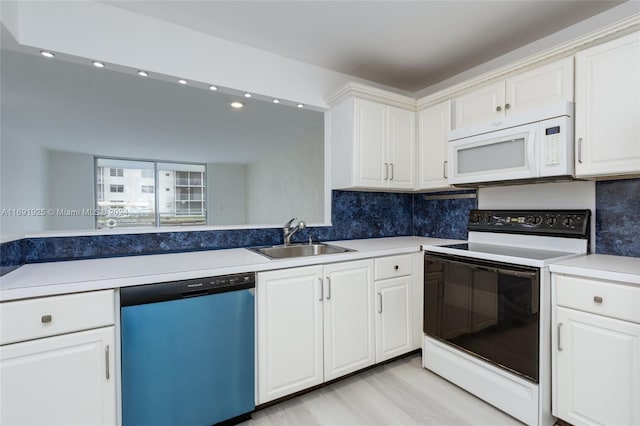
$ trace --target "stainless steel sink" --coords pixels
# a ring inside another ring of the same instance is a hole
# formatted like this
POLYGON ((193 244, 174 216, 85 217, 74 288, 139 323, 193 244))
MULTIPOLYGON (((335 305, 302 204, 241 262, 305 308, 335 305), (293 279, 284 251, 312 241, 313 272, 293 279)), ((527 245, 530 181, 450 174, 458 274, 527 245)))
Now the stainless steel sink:
POLYGON ((345 248, 322 243, 314 243, 310 244, 296 244, 248 248, 250 250, 267 257, 271 259, 276 259, 300 257, 351 252, 355 250, 345 248))

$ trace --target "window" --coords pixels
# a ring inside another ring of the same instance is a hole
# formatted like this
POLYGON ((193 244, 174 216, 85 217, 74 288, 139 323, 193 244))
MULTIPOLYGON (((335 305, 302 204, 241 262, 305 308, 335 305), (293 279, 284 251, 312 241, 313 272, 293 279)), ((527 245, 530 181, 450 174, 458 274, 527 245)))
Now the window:
POLYGON ((96 158, 95 168, 96 176, 96 207, 102 215, 96 217, 96 228, 117 228, 164 226, 183 226, 206 225, 206 166, 202 164, 170 163, 162 163, 155 161, 96 158), (105 193, 107 187, 109 192, 105 193))
POLYGON ((160 225, 206 225, 205 180, 206 170, 204 165, 172 163, 158 163, 159 170, 168 170, 173 173, 165 173, 165 178, 172 178, 171 184, 174 190, 164 194, 161 198, 160 225))

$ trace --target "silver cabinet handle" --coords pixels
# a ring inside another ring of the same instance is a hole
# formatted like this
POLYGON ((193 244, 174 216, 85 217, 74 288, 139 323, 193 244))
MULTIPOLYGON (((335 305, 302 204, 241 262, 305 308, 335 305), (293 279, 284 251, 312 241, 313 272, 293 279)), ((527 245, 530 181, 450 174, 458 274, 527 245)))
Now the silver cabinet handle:
POLYGON ((578 141, 578 163, 582 164, 583 163, 582 158, 582 144, 583 138, 579 138, 578 141))
POLYGON ((52 316, 50 315, 43 315, 41 318, 41 322, 44 324, 51 323, 52 321, 52 316))
POLYGON ((448 161, 444 161, 443 164, 443 176, 446 180, 448 178, 447 173, 447 169, 448 161))
POLYGON ((557 326, 557 343, 558 351, 562 351, 563 349, 561 343, 561 328, 563 324, 561 323, 560 322, 557 326))
POLYGON ((391 171, 389 180, 393 180, 394 178, 394 163, 390 163, 389 162, 391 171))
POLYGON ((603 302, 603 298, 599 296, 594 296, 593 301, 594 299, 594 302, 598 304, 602 304, 603 302))
POLYGON ((382 303, 383 305, 383 301, 382 294, 379 292, 378 291, 379 303, 378 313, 382 313, 383 310, 382 303))
POLYGON ((388 163, 384 163, 385 169, 385 171, 384 180, 388 180, 389 172, 389 165, 388 163))
POLYGON ((498 112, 502 111, 502 106, 497 106, 496 109, 497 113, 498 112))
POLYGON ((323 280, 320 276, 319 278, 320 286, 320 294, 319 301, 323 301, 324 297, 324 287, 323 280))
POLYGON ((508 103, 505 104, 505 109, 510 109, 511 105, 508 103))
POLYGON ((331 280, 329 276, 326 277, 328 285, 327 290, 327 295, 326 300, 330 300, 331 298, 331 280))
POLYGON ((107 380, 111 379, 110 378, 110 366, 109 368, 110 362, 109 350, 110 351, 109 345, 107 345, 105 351, 106 377, 107 380))

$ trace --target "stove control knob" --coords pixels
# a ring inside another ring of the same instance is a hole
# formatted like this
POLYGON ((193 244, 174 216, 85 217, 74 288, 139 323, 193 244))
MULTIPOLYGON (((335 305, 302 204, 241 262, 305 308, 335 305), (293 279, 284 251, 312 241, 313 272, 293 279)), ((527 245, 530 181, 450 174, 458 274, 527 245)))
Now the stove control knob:
POLYGON ((487 214, 485 217, 485 222, 487 223, 491 223, 492 218, 491 215, 487 214))
POLYGON ((563 226, 568 228, 576 226, 575 225, 575 219, 572 217, 565 217, 562 222, 563 226))
POLYGON ((557 218, 554 216, 552 216, 547 219, 547 224, 552 227, 556 225, 557 221, 557 218))
POLYGON ((541 223, 542 221, 542 217, 540 216, 529 216, 528 218, 527 216, 526 222, 530 224, 537 225, 541 223))

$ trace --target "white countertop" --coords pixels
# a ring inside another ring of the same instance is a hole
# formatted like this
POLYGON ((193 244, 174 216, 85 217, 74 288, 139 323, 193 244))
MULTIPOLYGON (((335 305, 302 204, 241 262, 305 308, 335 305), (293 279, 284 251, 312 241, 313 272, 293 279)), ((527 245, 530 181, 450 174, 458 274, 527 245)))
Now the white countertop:
POLYGON ((419 237, 391 237, 371 239, 336 241, 327 243, 358 251, 337 254, 272 260, 243 248, 167 254, 147 255, 55 262, 28 264, 0 277, 0 301, 5 301, 60 294, 124 287, 128 286, 246 272, 256 272, 317 264, 330 263, 421 251, 422 245, 440 245, 460 243, 465 241, 419 237))
POLYGON ((586 255, 568 260, 563 261, 550 265, 550 271, 557 273, 581 276, 640 285, 640 258, 593 254, 594 255, 586 255))

